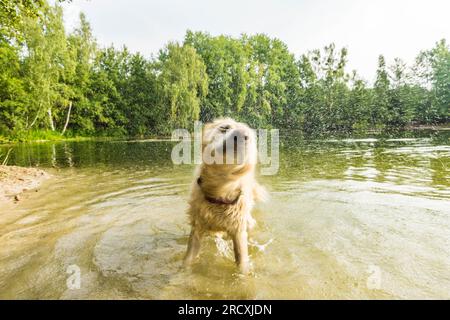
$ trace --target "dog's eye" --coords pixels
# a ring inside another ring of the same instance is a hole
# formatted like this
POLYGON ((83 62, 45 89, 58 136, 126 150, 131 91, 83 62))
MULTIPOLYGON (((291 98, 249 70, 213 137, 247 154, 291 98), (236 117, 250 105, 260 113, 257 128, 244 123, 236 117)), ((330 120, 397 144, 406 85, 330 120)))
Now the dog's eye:
POLYGON ((219 127, 219 129, 221 132, 225 132, 230 129, 230 125, 223 125, 219 127))

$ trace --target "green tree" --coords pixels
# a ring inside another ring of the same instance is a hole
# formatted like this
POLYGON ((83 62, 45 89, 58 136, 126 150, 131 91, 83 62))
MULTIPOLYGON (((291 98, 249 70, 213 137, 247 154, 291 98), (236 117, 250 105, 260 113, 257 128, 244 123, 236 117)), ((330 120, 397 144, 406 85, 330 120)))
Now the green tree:
POLYGON ((11 135, 16 131, 23 129, 25 125, 25 120, 23 115, 26 111, 26 95, 23 78, 21 74, 21 68, 19 56, 19 47, 14 47, 8 42, 0 38, 0 135, 11 135))
POLYGON ((200 118, 204 122, 209 121, 217 117, 230 116, 235 115, 242 110, 247 96, 247 88, 250 84, 249 65, 249 53, 247 48, 238 40, 224 36, 212 37, 207 33, 187 31, 184 44, 194 48, 205 64, 208 77, 208 91, 207 96, 203 103, 200 118))
POLYGON ((370 128, 370 108, 372 101, 372 92, 368 87, 366 82, 362 79, 357 76, 356 71, 354 71, 351 78, 351 90, 348 96, 348 100, 345 114, 343 115, 346 122, 345 127, 348 132, 354 131, 359 132, 363 132, 370 128))
POLYGON ((128 121, 126 128, 129 135, 142 136, 149 133, 157 134, 158 120, 158 93, 156 72, 154 63, 146 60, 141 54, 133 54, 129 60, 127 80, 122 92, 125 102, 125 107, 123 112, 128 121))
POLYGON ((97 53, 96 42, 92 34, 91 26, 82 12, 79 17, 80 21, 79 27, 74 30, 67 38, 69 49, 75 64, 75 72, 69 83, 72 89, 72 96, 69 102, 68 107, 66 120, 63 129, 63 133, 68 126, 70 120, 75 128, 85 128, 85 121, 83 118, 90 113, 91 103, 89 97, 92 84, 93 63, 97 53))
POLYGON ((56 125, 63 121, 63 108, 67 107, 73 94, 72 89, 68 84, 74 75, 75 69, 75 64, 67 45, 67 41, 63 24, 61 7, 56 6, 46 8, 46 13, 43 19, 29 18, 25 21, 25 41, 28 53, 24 61, 24 66, 25 82, 29 90, 28 109, 26 115, 26 127, 30 128, 37 124, 44 128, 49 128, 53 131, 56 130, 56 125), (48 119, 44 123, 44 118, 48 119))
POLYGON ((127 49, 117 50, 112 47, 97 51, 97 55, 92 67, 91 84, 87 97, 90 104, 81 118, 81 131, 87 134, 95 134, 119 136, 127 134, 126 127, 128 120, 123 111, 126 107, 125 99, 122 93, 126 84, 128 64, 130 55, 127 49))
POLYGON ((304 89, 304 94, 301 102, 303 118, 303 130, 308 133, 346 130, 345 110, 349 92, 348 87, 349 76, 345 71, 345 67, 347 59, 347 51, 345 47, 340 50, 336 50, 335 45, 331 44, 322 50, 315 50, 310 52, 306 55, 302 56, 299 65, 302 85, 304 89))
POLYGON ((243 36, 241 41, 245 44, 250 46, 252 66, 256 67, 250 79, 254 79, 256 85, 255 90, 257 94, 252 94, 252 99, 248 99, 245 112, 247 116, 253 113, 256 119, 249 122, 257 126, 261 126, 270 125, 286 127, 295 126, 297 117, 295 116, 298 111, 298 104, 297 100, 300 90, 299 73, 294 56, 289 52, 287 47, 283 42, 278 39, 272 39, 263 34, 260 34, 250 37, 243 36))
POLYGON ((160 123, 162 132, 167 132, 167 122, 171 128, 191 128, 192 122, 199 119, 201 102, 207 94, 208 86, 208 77, 206 72, 206 68, 202 60, 197 54, 194 48, 186 44, 182 46, 177 43, 169 43, 165 49, 161 51, 159 58, 160 62, 158 69, 158 82, 160 97, 159 111, 161 116, 165 117, 166 123, 160 123))
POLYGON ((410 86, 410 76, 406 64, 400 58, 396 58, 393 65, 390 68, 391 72, 390 79, 391 88, 389 92, 389 99, 387 120, 387 124, 391 127, 403 127, 410 122, 413 116, 414 101, 414 97, 412 90, 412 86, 410 86))
POLYGON ((390 83, 387 70, 384 56, 380 55, 378 59, 378 67, 376 73, 376 79, 374 87, 374 99, 372 100, 371 113, 371 124, 373 128, 382 127, 387 123, 389 117, 388 113, 389 105, 389 95, 390 83))
POLYGON ((34 18, 38 17, 41 13, 41 11, 47 4, 45 0, 0 0, 0 37, 5 39, 6 38, 17 38, 21 39, 22 35, 21 32, 23 25, 25 19, 30 18, 34 18))
POLYGON ((64 134, 137 136, 166 134, 176 127, 190 127, 195 120, 209 121, 217 117, 230 116, 256 127, 273 127, 289 129, 300 129, 309 134, 335 132, 361 132, 368 129, 402 128, 414 122, 427 123, 443 123, 449 121, 450 88, 450 49, 443 39, 435 47, 420 53, 412 70, 398 58, 388 68, 383 56, 379 56, 376 80, 372 88, 354 72, 350 75, 345 71, 348 53, 346 48, 338 49, 334 44, 304 54, 297 60, 282 41, 263 34, 243 35, 238 38, 220 35, 212 36, 203 32, 187 32, 183 44, 169 43, 156 58, 149 59, 138 53, 132 54, 125 48, 98 48, 86 17, 81 13, 79 26, 68 36, 64 30, 62 10, 58 5, 49 6, 46 0, 0 0, 0 134, 12 136, 31 130, 51 130, 64 134))
POLYGON ((437 43, 433 49, 421 52, 416 61, 416 75, 423 80, 423 85, 431 88, 428 101, 416 110, 416 117, 425 123, 448 122, 450 118, 449 110, 450 100, 450 50, 444 38, 437 43))
POLYGON ((209 79, 209 90, 201 111, 201 119, 207 121, 220 116, 231 116, 247 122, 252 126, 283 125, 293 125, 295 120, 294 113, 297 106, 296 101, 299 88, 298 70, 294 56, 289 52, 285 44, 277 39, 272 39, 262 33, 251 37, 244 35, 239 39, 224 36, 212 37, 206 33, 188 31, 185 38, 185 43, 194 47, 205 63, 209 79))

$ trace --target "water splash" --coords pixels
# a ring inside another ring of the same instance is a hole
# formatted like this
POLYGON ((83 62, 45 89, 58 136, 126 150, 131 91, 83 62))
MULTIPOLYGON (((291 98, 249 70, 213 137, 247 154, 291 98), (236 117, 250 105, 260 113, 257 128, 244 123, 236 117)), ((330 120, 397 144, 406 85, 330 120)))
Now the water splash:
POLYGON ((219 255, 231 260, 234 260, 233 249, 230 240, 225 240, 221 234, 220 235, 216 235, 214 239, 219 255))
POLYGON ((264 252, 267 246, 273 242, 273 238, 272 238, 267 241, 267 242, 263 244, 259 244, 256 240, 252 239, 249 239, 249 245, 257 248, 259 252, 264 252))

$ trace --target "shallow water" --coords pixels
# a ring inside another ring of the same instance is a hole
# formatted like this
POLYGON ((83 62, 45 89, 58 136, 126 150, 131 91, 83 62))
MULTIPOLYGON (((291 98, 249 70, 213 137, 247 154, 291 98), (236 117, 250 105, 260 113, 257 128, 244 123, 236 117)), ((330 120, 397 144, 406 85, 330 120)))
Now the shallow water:
POLYGON ((252 234, 250 251, 253 271, 247 278, 237 274, 229 252, 230 245, 211 238, 205 242, 198 262, 188 271, 180 269, 189 230, 185 213, 193 166, 175 166, 170 162, 171 142, 140 141, 98 141, 22 144, 15 146, 9 164, 40 166, 55 176, 43 185, 38 192, 28 192, 20 202, 0 208, 0 298, 48 298, 52 299, 91 298, 146 298, 153 299, 186 298, 308 299, 313 298, 450 298, 450 150, 449 135, 443 133, 427 138, 387 139, 339 139, 299 141, 294 138, 281 138, 282 146, 280 170, 276 176, 264 176, 259 179, 270 191, 271 201, 257 207, 253 213, 259 224, 252 234), (80 289, 70 288, 71 271, 74 266, 79 267, 81 278, 80 289))

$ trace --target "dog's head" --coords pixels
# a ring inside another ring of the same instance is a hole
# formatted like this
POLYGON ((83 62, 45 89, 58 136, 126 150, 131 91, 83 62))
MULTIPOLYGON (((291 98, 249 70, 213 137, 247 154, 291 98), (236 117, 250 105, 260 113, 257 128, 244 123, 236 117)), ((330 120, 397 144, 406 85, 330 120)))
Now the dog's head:
POLYGON ((203 132, 202 143, 202 155, 204 164, 218 167, 222 170, 233 172, 252 167, 256 164, 257 154, 256 137, 253 130, 243 123, 237 122, 229 118, 219 119, 205 125, 203 132))

